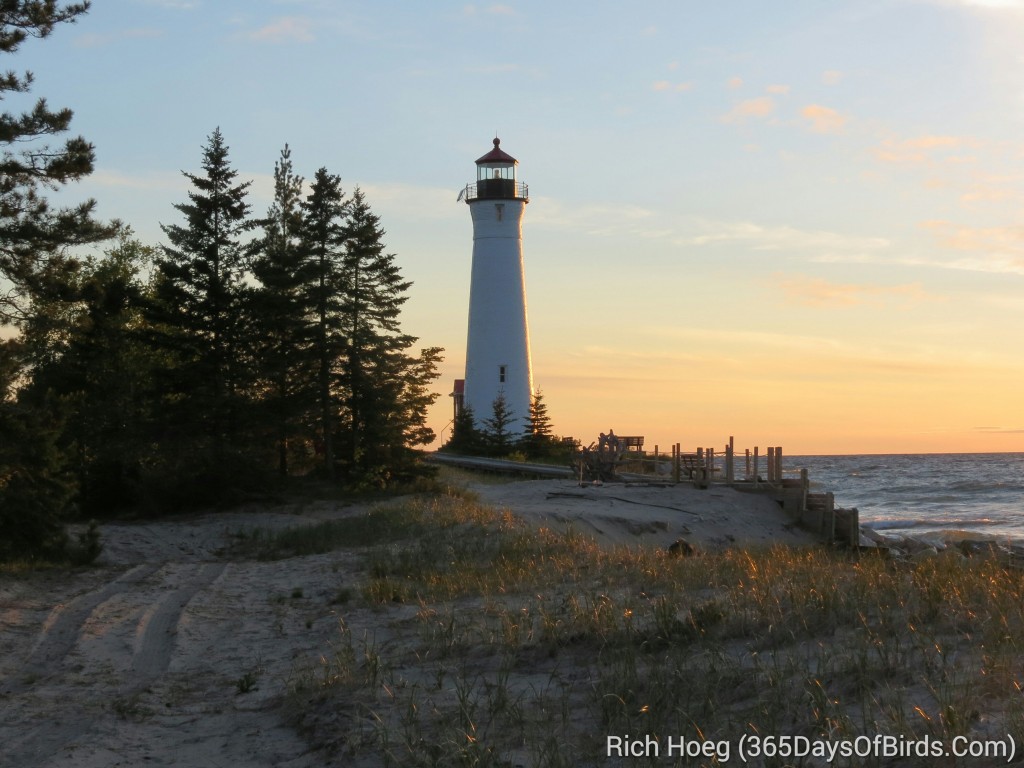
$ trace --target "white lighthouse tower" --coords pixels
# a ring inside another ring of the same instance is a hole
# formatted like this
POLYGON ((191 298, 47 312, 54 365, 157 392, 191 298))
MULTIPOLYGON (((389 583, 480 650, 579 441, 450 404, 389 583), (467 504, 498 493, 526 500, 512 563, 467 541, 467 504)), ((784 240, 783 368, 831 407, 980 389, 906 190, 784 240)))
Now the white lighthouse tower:
POLYGON ((525 431, 533 391, 532 368, 527 317, 521 222, 529 199, 527 185, 518 181, 516 175, 517 160, 501 149, 499 138, 494 138, 492 150, 477 160, 477 181, 468 185, 462 194, 470 208, 473 224, 473 250, 465 378, 463 402, 471 408, 478 424, 493 415, 493 402, 501 393, 513 418, 510 433, 519 434, 525 431))

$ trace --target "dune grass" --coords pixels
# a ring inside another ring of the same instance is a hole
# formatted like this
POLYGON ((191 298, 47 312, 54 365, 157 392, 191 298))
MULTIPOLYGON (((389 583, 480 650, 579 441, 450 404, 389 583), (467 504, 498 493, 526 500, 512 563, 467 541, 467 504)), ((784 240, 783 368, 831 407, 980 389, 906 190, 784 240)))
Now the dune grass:
MULTIPOLYGON (((297 671, 291 686, 297 717, 316 743, 333 749, 348 766, 548 766, 674 764, 662 751, 658 760, 607 758, 606 736, 626 734, 735 744, 744 733, 837 741, 885 733, 911 739, 1024 737, 1024 634, 1024 574, 1005 569, 994 559, 941 556, 913 564, 822 549, 738 550, 683 560, 643 548, 602 548, 584 536, 528 528, 511 516, 452 493, 394 503, 306 534, 326 546, 360 548, 363 566, 357 587, 341 610, 337 641, 316 666, 297 671)), ((308 551, 288 533, 264 543, 277 555, 308 551)), ((973 758, 938 760, 911 756, 899 765, 985 765, 973 758)), ((752 762, 770 766, 823 764, 776 757, 752 762)), ((888 757, 857 757, 849 765, 890 765, 888 757)), ((679 765, 716 765, 715 757, 676 760, 679 765)))

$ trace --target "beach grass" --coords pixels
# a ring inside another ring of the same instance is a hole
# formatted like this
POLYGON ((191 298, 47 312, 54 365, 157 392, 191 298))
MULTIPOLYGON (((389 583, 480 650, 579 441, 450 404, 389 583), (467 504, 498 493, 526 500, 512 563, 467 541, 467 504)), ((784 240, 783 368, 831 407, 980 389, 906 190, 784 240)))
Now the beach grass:
MULTIPOLYGON (((836 742, 880 735, 952 745, 954 737, 965 737, 995 751, 994 739, 1024 736, 1024 671, 1021 664, 1024 622, 1024 575, 992 559, 945 554, 912 563, 821 548, 741 549, 683 559, 649 547, 602 547, 583 535, 534 528, 457 492, 383 504, 362 517, 337 521, 307 534, 322 546, 357 548, 362 554, 358 583, 337 585, 348 597, 338 606, 338 638, 317 664, 296 671, 291 687, 295 717, 317 745, 331 749, 353 766, 441 766, 718 765, 744 734, 836 742), (627 735, 660 743, 660 754, 639 758, 608 757, 608 738, 627 735), (669 738, 704 747, 708 755, 674 759, 665 755, 669 738)), ((311 551, 286 531, 260 543, 274 557, 311 551)), ((984 765, 976 758, 903 756, 899 765, 984 765)), ((871 753, 833 764, 889 766, 893 758, 871 753)), ((775 755, 751 763, 771 766, 824 764, 775 755)))

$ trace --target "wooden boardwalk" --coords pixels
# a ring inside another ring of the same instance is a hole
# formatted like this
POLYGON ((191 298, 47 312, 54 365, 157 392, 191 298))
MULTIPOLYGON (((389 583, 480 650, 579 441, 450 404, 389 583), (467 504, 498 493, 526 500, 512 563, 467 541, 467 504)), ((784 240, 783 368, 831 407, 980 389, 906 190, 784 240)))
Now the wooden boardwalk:
MULTIPOLYGON (((824 542, 857 549, 861 544, 858 510, 836 508, 833 492, 812 492, 806 469, 800 469, 799 476, 785 477, 781 447, 770 447, 765 458, 764 474, 760 472, 762 458, 758 448, 745 451, 742 461, 742 479, 737 479, 737 461, 731 437, 725 451, 717 454, 714 449, 700 449, 692 453, 683 453, 677 443, 670 454, 661 454, 656 450, 653 456, 634 450, 625 451, 616 457, 605 457, 603 453, 597 458, 608 458, 616 481, 631 483, 692 483, 696 488, 724 485, 743 492, 765 495, 775 500, 791 519, 820 536, 824 542)), ((581 458, 573 467, 531 463, 491 458, 458 455, 436 452, 427 456, 427 460, 446 465, 536 479, 553 478, 574 479, 587 483, 581 458)), ((600 464, 604 472, 608 462, 600 464)))

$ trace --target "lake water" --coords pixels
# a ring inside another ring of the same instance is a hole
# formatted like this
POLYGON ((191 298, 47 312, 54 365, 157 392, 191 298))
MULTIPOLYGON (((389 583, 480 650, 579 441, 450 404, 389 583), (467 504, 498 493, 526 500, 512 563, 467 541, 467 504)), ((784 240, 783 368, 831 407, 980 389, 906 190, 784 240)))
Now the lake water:
POLYGON ((880 531, 898 532, 916 536, 940 531, 945 536, 990 537, 1024 543, 1024 453, 980 454, 867 455, 857 456, 783 456, 787 476, 802 467, 808 468, 813 491, 833 491, 837 507, 858 507, 861 523, 880 531))

